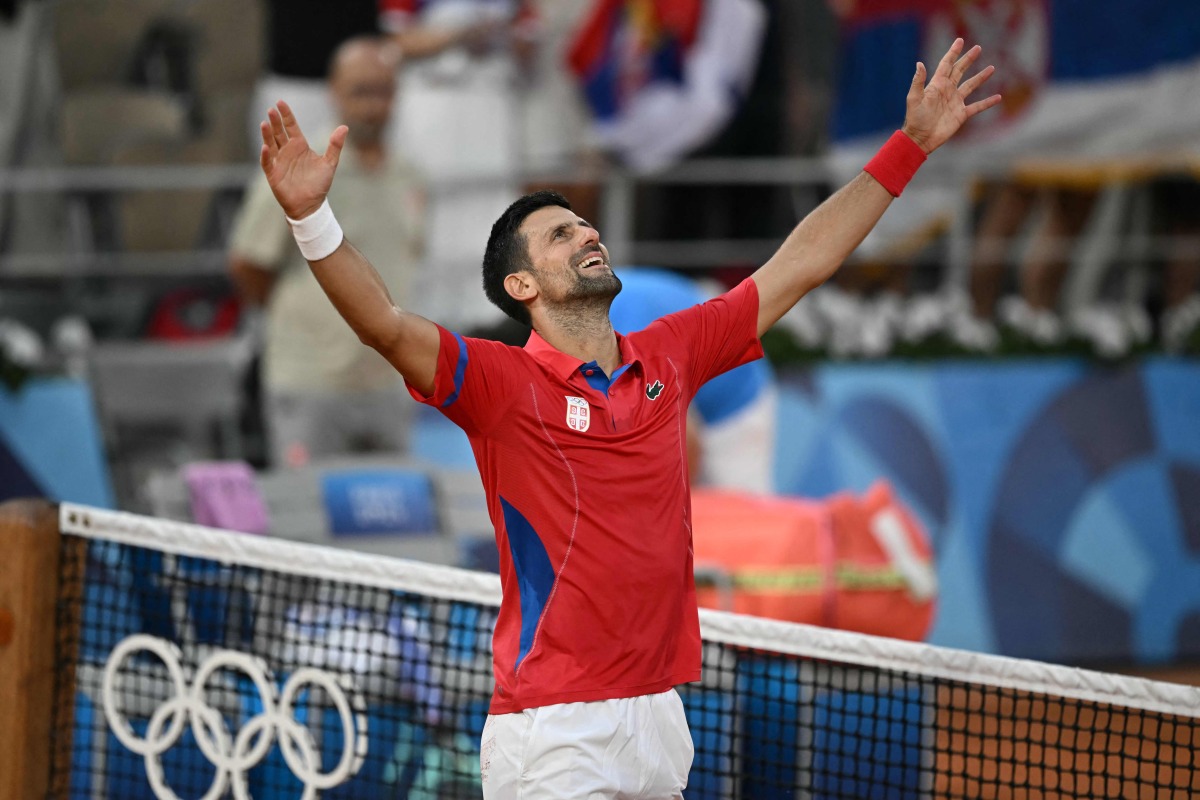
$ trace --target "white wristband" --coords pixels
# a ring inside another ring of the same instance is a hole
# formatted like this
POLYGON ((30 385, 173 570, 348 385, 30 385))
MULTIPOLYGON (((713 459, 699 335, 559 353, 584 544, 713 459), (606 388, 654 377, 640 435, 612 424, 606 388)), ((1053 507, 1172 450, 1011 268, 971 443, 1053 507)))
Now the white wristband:
POLYGON ((322 260, 332 254, 340 245, 344 238, 343 232, 332 211, 327 198, 316 211, 299 220, 286 217, 303 257, 309 262, 322 260))

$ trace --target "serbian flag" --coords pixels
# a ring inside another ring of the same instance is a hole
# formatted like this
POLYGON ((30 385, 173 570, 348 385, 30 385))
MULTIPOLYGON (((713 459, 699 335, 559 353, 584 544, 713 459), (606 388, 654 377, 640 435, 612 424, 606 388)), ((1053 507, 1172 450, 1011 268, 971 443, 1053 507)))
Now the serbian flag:
POLYGON ((849 180, 903 121, 906 95, 918 59, 931 71, 957 35, 984 49, 972 72, 992 63, 998 70, 972 100, 1000 92, 1003 104, 976 117, 930 160, 859 251, 868 257, 895 254, 918 232, 945 223, 964 200, 970 177, 982 170, 1011 170, 1020 180, 1057 185, 1092 186, 1158 166, 1182 164, 1200 153, 1200 3, 1173 0, 896 0, 834 0, 841 17, 836 96, 831 122, 831 163, 839 180, 849 180))
POLYGON ((717 135, 734 115, 754 78, 767 16, 758 0, 597 0, 568 49, 568 65, 578 79, 592 111, 596 140, 637 171, 651 171, 669 166, 717 135))

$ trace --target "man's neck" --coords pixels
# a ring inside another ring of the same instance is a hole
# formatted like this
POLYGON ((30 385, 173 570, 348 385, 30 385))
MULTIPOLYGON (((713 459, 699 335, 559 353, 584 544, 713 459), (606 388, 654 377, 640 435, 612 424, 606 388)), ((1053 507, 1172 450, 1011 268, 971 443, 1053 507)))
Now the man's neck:
POLYGON ((549 314, 535 324, 534 328, 545 341, 559 351, 577 358, 586 363, 594 361, 609 377, 622 364, 616 336, 608 317, 607 305, 596 313, 574 313, 567 317, 555 314, 549 314))

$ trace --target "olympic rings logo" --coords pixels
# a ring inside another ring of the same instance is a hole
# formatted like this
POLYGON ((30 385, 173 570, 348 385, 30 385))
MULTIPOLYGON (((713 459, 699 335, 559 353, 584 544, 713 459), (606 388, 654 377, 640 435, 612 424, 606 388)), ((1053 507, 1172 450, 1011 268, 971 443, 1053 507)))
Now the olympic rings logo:
POLYGON ((178 742, 189 719, 197 747, 216 769, 215 779, 201 800, 215 800, 231 788, 235 800, 251 800, 246 784, 247 772, 266 756, 277 735, 286 765, 304 786, 303 800, 313 800, 319 791, 344 783, 358 772, 367 750, 367 724, 361 700, 350 678, 311 668, 301 668, 290 675, 277 699, 275 681, 268 667, 259 657, 226 649, 209 654, 196 668, 190 688, 181 665, 181 651, 174 643, 139 633, 125 639, 114 648, 105 665, 102 688, 103 709, 111 730, 125 747, 144 758, 147 777, 157 799, 180 800, 164 778, 161 756, 178 742), (144 651, 154 655, 164 663, 174 694, 151 713, 144 737, 139 737, 118 707, 119 669, 131 654, 144 651), (336 766, 328 773, 321 773, 321 757, 308 730, 294 718, 293 705, 302 686, 321 687, 341 718, 343 752, 336 766), (235 736, 230 733, 224 715, 205 701, 206 685, 217 670, 234 670, 247 676, 257 689, 263 710, 249 719, 235 736))

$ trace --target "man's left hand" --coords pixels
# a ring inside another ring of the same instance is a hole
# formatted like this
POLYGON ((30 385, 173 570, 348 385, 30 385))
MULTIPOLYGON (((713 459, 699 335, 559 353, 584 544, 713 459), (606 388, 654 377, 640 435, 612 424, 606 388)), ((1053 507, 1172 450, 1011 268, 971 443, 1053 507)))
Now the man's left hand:
POLYGON ((919 62, 906 101, 906 117, 902 130, 928 154, 951 138, 969 118, 1000 103, 1001 96, 997 94, 969 104, 967 100, 996 70, 990 65, 965 81, 961 80, 982 50, 977 44, 963 54, 964 41, 959 37, 941 60, 927 86, 925 66, 919 62))

